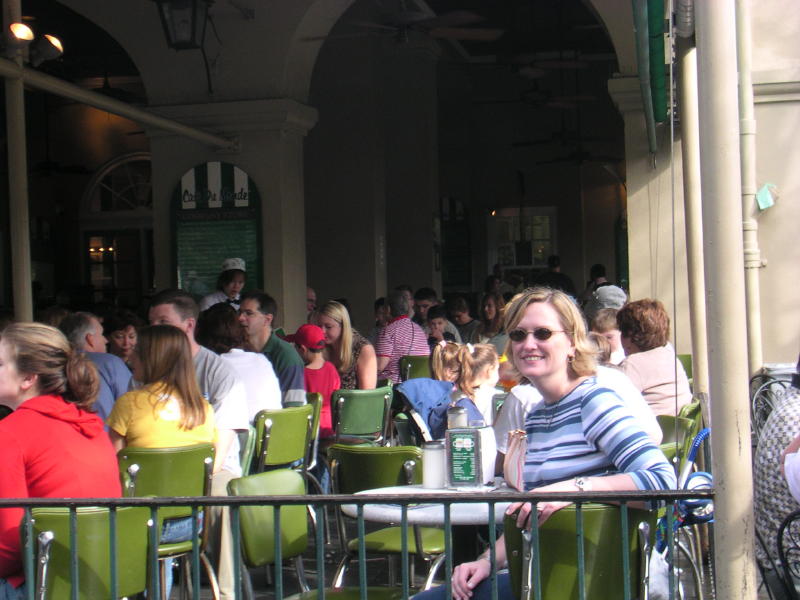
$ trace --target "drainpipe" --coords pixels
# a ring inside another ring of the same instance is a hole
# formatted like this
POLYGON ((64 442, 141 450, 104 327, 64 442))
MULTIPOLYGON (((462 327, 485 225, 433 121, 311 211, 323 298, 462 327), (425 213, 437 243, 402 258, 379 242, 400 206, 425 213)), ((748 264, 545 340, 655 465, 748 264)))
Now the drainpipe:
MULTIPOLYGON (((27 151, 26 144, 24 90, 21 78, 5 78, 5 96, 8 168, 9 219, 13 299, 15 319, 22 321, 33 321, 32 271, 30 249, 30 237, 27 166, 27 151)), ((3 16, 4 32, 12 22, 21 22, 20 0, 3 0, 3 16)), ((14 61, 6 61, 18 67, 22 65, 21 51, 17 51, 14 61)))
POLYGON ((705 418, 709 423, 708 391, 708 351, 706 335, 706 315, 705 284, 703 274, 703 252, 699 130, 697 84, 697 61, 696 50, 690 40, 678 38, 676 44, 678 68, 678 88, 681 123, 681 136, 684 204, 686 239, 693 368, 693 391, 695 396, 701 399, 705 418))
POLYGON ((651 155, 655 156, 657 149, 656 133, 652 91, 650 83, 650 55, 648 29, 648 5, 647 0, 632 0, 636 45, 637 67, 643 103, 643 111, 645 119, 649 151, 651 155))
POLYGON ((698 99, 700 130, 701 187, 703 202, 703 228, 709 357, 709 384, 711 404, 713 474, 715 481, 715 561, 717 597, 756 600, 754 554, 753 489, 748 392, 747 359, 743 351, 747 340, 741 324, 746 322, 743 248, 740 211, 731 210, 731 204, 741 196, 737 87, 735 0, 715 0, 695 3, 698 71, 698 99))
POLYGON ((751 40, 749 0, 736 0, 736 25, 739 84, 740 157, 742 184, 741 197, 746 299, 749 375, 752 376, 763 367, 762 330, 761 325, 759 269, 763 266, 758 240, 758 226, 756 218, 758 211, 755 199, 756 190, 756 124, 754 112, 753 91, 751 68, 751 40))

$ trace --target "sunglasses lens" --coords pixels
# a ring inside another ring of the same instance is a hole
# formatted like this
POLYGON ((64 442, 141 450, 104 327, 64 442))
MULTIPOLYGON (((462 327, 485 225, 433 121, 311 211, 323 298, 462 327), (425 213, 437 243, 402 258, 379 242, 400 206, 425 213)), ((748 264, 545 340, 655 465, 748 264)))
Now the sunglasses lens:
POLYGON ((513 329, 509 334, 510 339, 515 342, 520 342, 524 341, 527 336, 527 331, 520 329, 513 329))
POLYGON ((546 328, 538 328, 533 331, 534 337, 538 340, 543 341, 547 341, 552 335, 554 332, 546 328))

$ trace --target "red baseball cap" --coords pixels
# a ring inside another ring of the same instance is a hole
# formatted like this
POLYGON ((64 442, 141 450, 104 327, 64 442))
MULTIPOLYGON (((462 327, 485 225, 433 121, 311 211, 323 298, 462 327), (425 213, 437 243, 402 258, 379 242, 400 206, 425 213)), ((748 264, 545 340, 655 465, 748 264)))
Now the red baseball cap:
POLYGON ((301 346, 312 349, 323 349, 325 345, 323 330, 318 326, 310 324, 305 324, 300 326, 295 334, 286 336, 285 340, 290 343, 294 343, 301 346))

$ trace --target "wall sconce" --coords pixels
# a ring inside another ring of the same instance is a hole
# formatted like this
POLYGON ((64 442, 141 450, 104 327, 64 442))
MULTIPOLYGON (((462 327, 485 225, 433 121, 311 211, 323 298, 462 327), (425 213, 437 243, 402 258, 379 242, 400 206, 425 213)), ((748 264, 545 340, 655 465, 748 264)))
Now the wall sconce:
POLYGON ((208 9, 214 0, 155 0, 158 6, 159 15, 164 31, 168 46, 174 50, 195 49, 202 49, 204 40, 206 23, 208 16, 208 9))
POLYGON ((43 62, 55 59, 59 57, 63 54, 63 47, 60 40, 54 36, 46 34, 32 43, 30 50, 30 59, 33 67, 37 67, 43 62))
POLYGON ((3 56, 10 59, 17 57, 19 51, 29 48, 29 58, 32 66, 37 67, 43 62, 57 58, 63 54, 63 47, 61 41, 54 36, 47 34, 38 38, 34 41, 34 33, 28 26, 22 23, 12 23, 4 35, 2 51, 3 56))
POLYGON ((26 25, 22 23, 12 23, 4 35, 3 56, 10 59, 16 57, 18 52, 28 46, 34 37, 33 31, 26 25))

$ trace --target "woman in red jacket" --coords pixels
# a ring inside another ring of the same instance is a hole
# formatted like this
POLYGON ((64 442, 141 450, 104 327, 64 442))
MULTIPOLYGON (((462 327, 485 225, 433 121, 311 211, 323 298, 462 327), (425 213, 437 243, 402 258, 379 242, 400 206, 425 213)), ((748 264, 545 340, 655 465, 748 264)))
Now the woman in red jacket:
MULTIPOLYGON (((97 374, 92 364, 81 354, 73 351, 65 337, 55 328, 37 323, 18 323, 7 326, 0 334, 0 402, 14 411, 0 422, 0 498, 55 497, 59 498, 118 497, 121 493, 116 456, 101 419, 91 411, 98 391, 97 374)), ((23 575, 19 527, 24 512, 21 508, 0 509, 0 600, 24 598, 23 575)))

